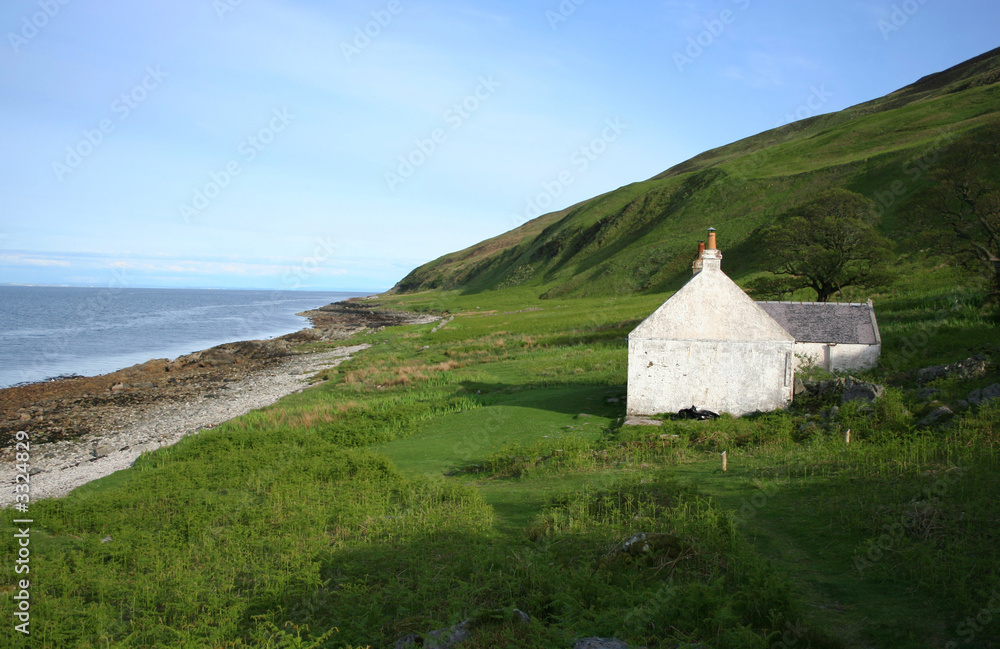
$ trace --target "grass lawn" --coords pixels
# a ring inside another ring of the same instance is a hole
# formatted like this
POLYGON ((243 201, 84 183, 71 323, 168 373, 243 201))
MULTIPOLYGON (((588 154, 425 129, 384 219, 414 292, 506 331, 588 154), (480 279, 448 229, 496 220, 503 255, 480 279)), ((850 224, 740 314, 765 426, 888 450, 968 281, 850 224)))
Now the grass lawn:
MULTIPOLYGON (((862 647, 874 642, 899 648, 943 645, 955 637, 938 612, 948 605, 947 599, 887 580, 867 580, 854 564, 860 539, 830 516, 830 492, 850 491, 854 478, 817 476, 762 482, 754 471, 742 466, 739 453, 732 457, 724 474, 714 453, 701 453, 681 463, 670 463, 666 473, 712 497, 720 508, 734 512, 744 533, 756 549, 790 578, 795 595, 807 604, 798 623, 804 627, 822 629, 848 647, 862 647)), ((539 409, 522 410, 519 406, 496 406, 469 413, 448 415, 426 422, 417 436, 374 447, 405 472, 440 475, 479 462, 498 447, 535 442, 573 426, 573 416, 539 409), (464 437, 477 424, 483 429, 469 440, 464 437)), ((476 487, 495 512, 497 529, 517 540, 560 494, 607 488, 626 473, 657 474, 662 465, 655 462, 644 468, 579 469, 508 478, 474 479, 476 475, 464 474, 451 478, 476 487)), ((539 404, 546 403, 554 392, 585 408, 586 391, 555 390, 547 390, 535 397, 539 404)), ((592 433, 585 438, 595 443, 600 436, 592 433)), ((612 420, 604 419, 597 423, 608 425, 612 420)), ((598 394, 616 393, 612 388, 598 394)))

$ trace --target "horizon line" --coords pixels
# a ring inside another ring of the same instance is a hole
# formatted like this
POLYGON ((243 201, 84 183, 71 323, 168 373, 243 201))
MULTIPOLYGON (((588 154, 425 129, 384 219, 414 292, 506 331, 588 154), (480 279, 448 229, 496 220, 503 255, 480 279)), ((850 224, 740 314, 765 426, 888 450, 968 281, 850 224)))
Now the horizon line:
POLYGON ((152 289, 175 290, 235 290, 258 291, 303 292, 352 293, 371 295, 384 293, 387 289, 378 290, 340 289, 313 287, 289 288, 259 287, 203 286, 177 286, 143 285, 120 286, 110 287, 99 284, 67 284, 33 283, 0 282, 0 287, 33 287, 56 288, 101 288, 124 289, 152 289))

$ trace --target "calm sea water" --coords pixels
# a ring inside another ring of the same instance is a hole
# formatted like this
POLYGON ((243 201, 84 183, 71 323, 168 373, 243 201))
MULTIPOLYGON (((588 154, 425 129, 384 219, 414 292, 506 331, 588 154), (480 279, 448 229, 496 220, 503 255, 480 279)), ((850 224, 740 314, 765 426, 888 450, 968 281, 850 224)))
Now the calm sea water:
POLYGON ((172 358, 227 342, 274 337, 309 327, 309 320, 294 314, 361 294, 331 292, 39 287, 0 286, 0 388, 68 374, 92 375, 106 373, 155 358, 172 358))

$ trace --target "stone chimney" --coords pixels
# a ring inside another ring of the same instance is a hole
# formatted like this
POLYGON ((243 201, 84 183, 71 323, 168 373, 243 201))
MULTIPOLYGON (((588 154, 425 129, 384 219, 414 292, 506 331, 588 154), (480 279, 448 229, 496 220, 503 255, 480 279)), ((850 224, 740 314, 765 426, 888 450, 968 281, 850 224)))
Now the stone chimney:
POLYGON ((705 249, 705 241, 699 241, 698 250, 697 256, 692 265, 693 275, 697 275, 702 269, 702 257, 704 253, 705 249))
POLYGON ((721 270, 721 263, 722 253, 717 248, 716 228, 709 228, 708 233, 708 242, 706 247, 700 241, 699 250, 699 258, 694 265, 694 275, 703 270, 721 270))

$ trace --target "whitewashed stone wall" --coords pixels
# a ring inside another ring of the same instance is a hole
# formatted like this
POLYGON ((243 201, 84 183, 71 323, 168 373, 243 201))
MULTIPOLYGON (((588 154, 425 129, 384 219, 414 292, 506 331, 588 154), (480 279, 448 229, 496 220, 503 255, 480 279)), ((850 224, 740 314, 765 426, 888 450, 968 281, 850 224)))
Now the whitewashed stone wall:
POLYGON ((872 368, 878 363, 881 351, 881 345, 851 344, 841 343, 837 344, 796 342, 794 348, 796 370, 810 366, 820 367, 830 371, 853 370, 863 370, 872 368))
POLYGON ((789 341, 650 340, 630 339, 629 347, 627 411, 630 415, 674 412, 693 405, 718 412, 726 412, 737 416, 758 410, 767 411, 784 407, 792 400, 793 382, 793 343, 789 341))

